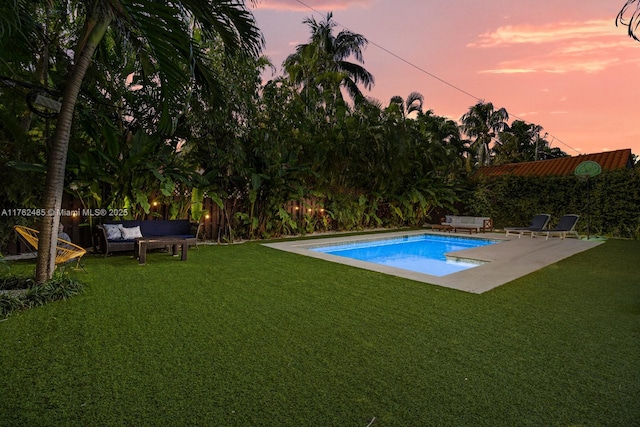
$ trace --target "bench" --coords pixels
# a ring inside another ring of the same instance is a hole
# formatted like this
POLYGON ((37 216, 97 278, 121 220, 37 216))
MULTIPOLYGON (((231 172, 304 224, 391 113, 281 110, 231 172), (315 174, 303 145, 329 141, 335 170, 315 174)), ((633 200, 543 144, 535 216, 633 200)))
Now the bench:
POLYGON ((125 220, 121 221, 112 221, 97 226, 101 247, 105 257, 110 253, 124 251, 135 251, 137 239, 146 238, 169 238, 189 239, 189 245, 195 245, 197 233, 193 231, 192 223, 188 220, 125 220))
POLYGON ((450 230, 456 232, 459 230, 468 231, 470 234, 475 231, 476 233, 482 231, 483 233, 487 231, 493 231, 493 220, 489 217, 458 216, 448 215, 442 218, 441 226, 448 231, 450 230))

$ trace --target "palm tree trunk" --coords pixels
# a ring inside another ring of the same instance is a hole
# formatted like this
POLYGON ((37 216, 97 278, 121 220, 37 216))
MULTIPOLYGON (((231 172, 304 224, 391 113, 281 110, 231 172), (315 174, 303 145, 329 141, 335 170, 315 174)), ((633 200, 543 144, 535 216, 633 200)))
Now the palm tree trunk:
POLYGON ((43 202, 46 215, 42 219, 39 229, 38 257, 36 264, 36 283, 42 283, 50 279, 54 272, 58 229, 60 217, 68 148, 75 106, 83 79, 90 64, 94 53, 97 46, 102 39, 112 20, 106 16, 104 18, 86 26, 87 30, 87 37, 81 40, 81 45, 77 52, 77 61, 71 69, 63 95, 63 99, 54 134, 49 155, 43 202))

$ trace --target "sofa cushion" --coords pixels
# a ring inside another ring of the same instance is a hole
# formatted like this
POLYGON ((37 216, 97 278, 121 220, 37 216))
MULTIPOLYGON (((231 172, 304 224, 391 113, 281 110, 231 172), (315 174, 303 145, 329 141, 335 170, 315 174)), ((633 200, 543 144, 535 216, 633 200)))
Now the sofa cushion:
POLYGON ((463 216, 461 217, 460 218, 460 222, 461 224, 470 225, 475 225, 476 223, 476 219, 475 217, 463 216))
POLYGON ((150 220, 141 222, 141 230, 144 237, 171 236, 180 236, 187 235, 193 238, 193 233, 191 233, 191 226, 189 220, 150 220))
POLYGON ((127 240, 132 240, 134 239, 143 237, 140 227, 141 226, 136 226, 134 227, 122 227, 121 229, 122 235, 122 239, 127 240))
POLYGON ((123 240, 122 231, 123 227, 122 224, 104 224, 103 226, 106 232, 106 236, 108 240, 123 240))

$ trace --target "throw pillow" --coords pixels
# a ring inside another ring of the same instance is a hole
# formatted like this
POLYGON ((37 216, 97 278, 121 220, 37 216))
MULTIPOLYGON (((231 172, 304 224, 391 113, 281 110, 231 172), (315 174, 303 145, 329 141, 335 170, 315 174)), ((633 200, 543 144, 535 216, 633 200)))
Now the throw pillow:
POLYGON ((123 227, 122 230, 122 238, 125 240, 132 240, 137 238, 141 238, 143 237, 140 229, 140 225, 135 227, 129 227, 131 228, 123 227))
POLYGON ((108 241, 109 240, 121 240, 123 239, 122 235, 122 231, 123 227, 121 224, 104 224, 103 226, 106 232, 108 241))

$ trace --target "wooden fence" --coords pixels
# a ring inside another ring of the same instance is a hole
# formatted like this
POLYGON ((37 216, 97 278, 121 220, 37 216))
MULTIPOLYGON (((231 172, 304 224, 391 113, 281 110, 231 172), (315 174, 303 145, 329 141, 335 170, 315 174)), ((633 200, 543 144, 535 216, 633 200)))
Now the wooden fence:
MULTIPOLYGON (((112 220, 111 214, 119 212, 100 209, 86 209, 80 200, 69 195, 64 194, 60 215, 60 222, 64 225, 64 230, 71 238, 74 243, 86 248, 92 248, 97 245, 95 232, 97 225, 112 220)), ((202 240, 224 242, 229 238, 229 230, 237 223, 234 219, 240 203, 228 199, 222 209, 210 198, 206 196, 203 201, 203 213, 200 223, 200 233, 198 237, 202 240)), ((301 225, 306 214, 321 215, 323 210, 317 202, 310 200, 299 200, 286 203, 284 208, 293 221, 301 225)), ((152 205, 149 213, 142 218, 147 220, 160 219, 170 219, 170 205, 152 205)), ((8 254, 24 253, 30 251, 13 232, 6 249, 8 254)), ((28 220, 28 226, 37 227, 37 223, 28 220)))

